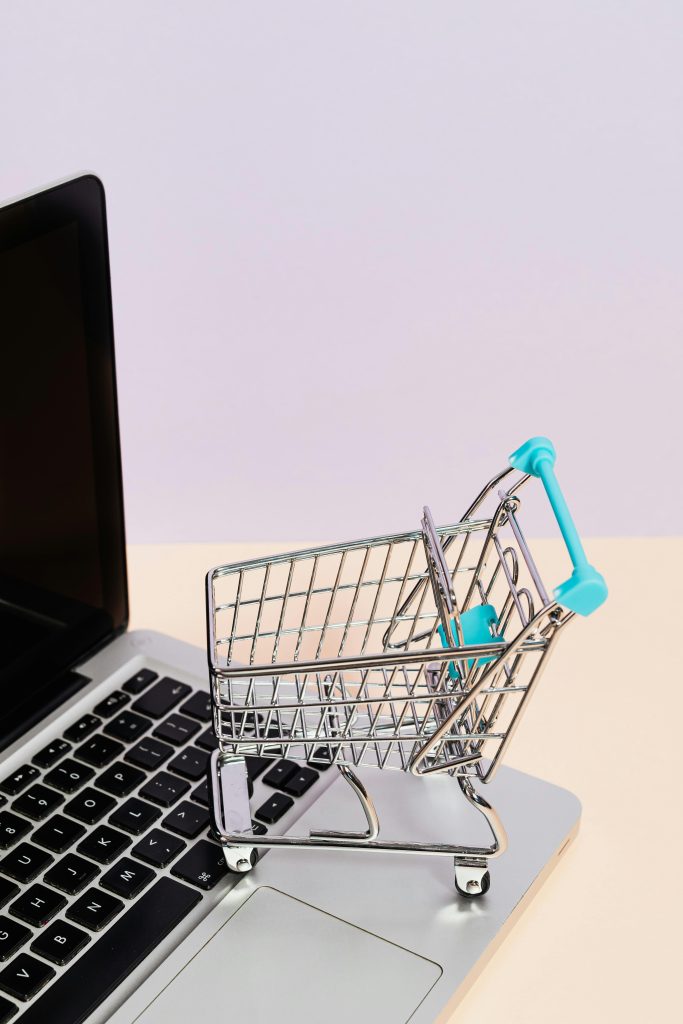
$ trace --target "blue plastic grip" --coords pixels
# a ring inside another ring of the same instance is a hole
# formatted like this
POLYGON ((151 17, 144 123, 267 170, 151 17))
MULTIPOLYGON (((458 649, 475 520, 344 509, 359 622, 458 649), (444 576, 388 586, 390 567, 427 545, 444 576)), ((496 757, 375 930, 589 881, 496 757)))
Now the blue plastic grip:
POLYGON ((608 591, 604 578, 588 561, 570 512, 554 471, 556 452, 551 441, 544 437, 535 437, 528 440, 509 457, 510 466, 539 478, 542 482, 566 544, 573 567, 572 576, 553 590, 555 599, 566 608, 585 616, 596 610, 606 599, 608 591))
MULTIPOLYGON (((486 604, 472 607, 461 614, 460 621, 464 646, 478 646, 484 644, 496 642, 504 642, 504 637, 496 633, 494 628, 498 621, 496 610, 491 604, 486 604)), ((443 626, 439 625, 438 631, 443 647, 449 647, 449 641, 443 626)), ((454 663, 450 661, 448 671, 451 679, 456 680, 460 677, 457 669, 454 663)), ((479 664, 485 664, 495 659, 496 655, 492 655, 477 659, 479 664)), ((456 639, 455 646, 460 646, 457 642, 457 633, 454 623, 451 621, 451 632, 456 639)), ((467 672, 471 668, 474 659, 467 659, 467 672)))

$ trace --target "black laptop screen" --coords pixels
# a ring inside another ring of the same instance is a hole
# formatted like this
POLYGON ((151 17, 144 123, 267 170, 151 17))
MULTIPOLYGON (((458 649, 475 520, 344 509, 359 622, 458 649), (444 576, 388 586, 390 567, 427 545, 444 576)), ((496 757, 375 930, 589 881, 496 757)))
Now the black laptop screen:
POLYGON ((57 704, 72 683, 67 670, 92 649, 124 627, 127 613, 124 544, 104 204, 100 183, 88 176, 0 210, 0 723, 0 742, 57 704))

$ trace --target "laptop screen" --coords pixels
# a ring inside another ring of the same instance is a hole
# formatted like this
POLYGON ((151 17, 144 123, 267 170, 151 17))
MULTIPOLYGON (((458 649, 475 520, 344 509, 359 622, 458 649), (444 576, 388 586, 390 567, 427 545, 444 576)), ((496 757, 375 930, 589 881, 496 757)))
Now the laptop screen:
POLYGON ((124 538, 104 197, 100 182, 88 175, 0 209, 0 746, 73 692, 75 676, 68 671, 83 657, 126 626, 127 611, 124 538))

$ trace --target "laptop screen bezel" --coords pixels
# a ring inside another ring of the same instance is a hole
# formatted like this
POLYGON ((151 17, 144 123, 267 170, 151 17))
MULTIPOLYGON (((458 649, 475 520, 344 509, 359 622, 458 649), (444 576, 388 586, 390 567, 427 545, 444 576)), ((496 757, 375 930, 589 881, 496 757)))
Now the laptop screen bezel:
POLYGON ((68 630, 41 656, 40 665, 23 664, 3 680, 3 713, 0 717, 0 749, 71 695, 85 680, 72 671, 86 658, 127 629, 129 613, 121 459, 105 195, 101 180, 92 174, 84 174, 0 206, 0 249, 10 248, 75 222, 78 229, 84 324, 89 375, 92 439, 96 465, 95 486, 104 613, 85 624, 68 630))

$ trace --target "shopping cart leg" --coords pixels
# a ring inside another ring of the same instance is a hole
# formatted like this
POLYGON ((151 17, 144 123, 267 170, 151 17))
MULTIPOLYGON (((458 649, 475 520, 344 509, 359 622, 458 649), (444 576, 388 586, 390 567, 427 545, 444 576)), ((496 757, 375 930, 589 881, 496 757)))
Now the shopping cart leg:
POLYGON ((488 858, 501 855, 507 847, 507 836, 497 813, 484 797, 474 789, 470 776, 458 776, 460 788, 467 799, 485 818, 493 835, 494 843, 490 848, 463 848, 462 855, 456 855, 454 859, 455 869, 455 885, 459 894, 467 898, 477 897, 486 893, 490 886, 490 875, 488 869, 488 858))
POLYGON ((367 830, 363 832, 319 830, 310 830, 310 837, 329 840, 337 839, 346 842, 353 840, 358 840, 362 842, 370 842, 377 839, 380 829, 378 816, 373 802, 364 785, 348 765, 337 765, 340 774, 350 786, 356 795, 363 808, 367 823, 367 830))
POLYGON ((256 864, 257 854, 253 847, 232 842, 228 845, 225 837, 230 836, 234 841, 235 834, 251 834, 252 826, 249 799, 249 786, 245 758, 224 753, 214 750, 209 768, 214 830, 223 843, 224 856, 228 867, 234 872, 247 873, 256 864))

